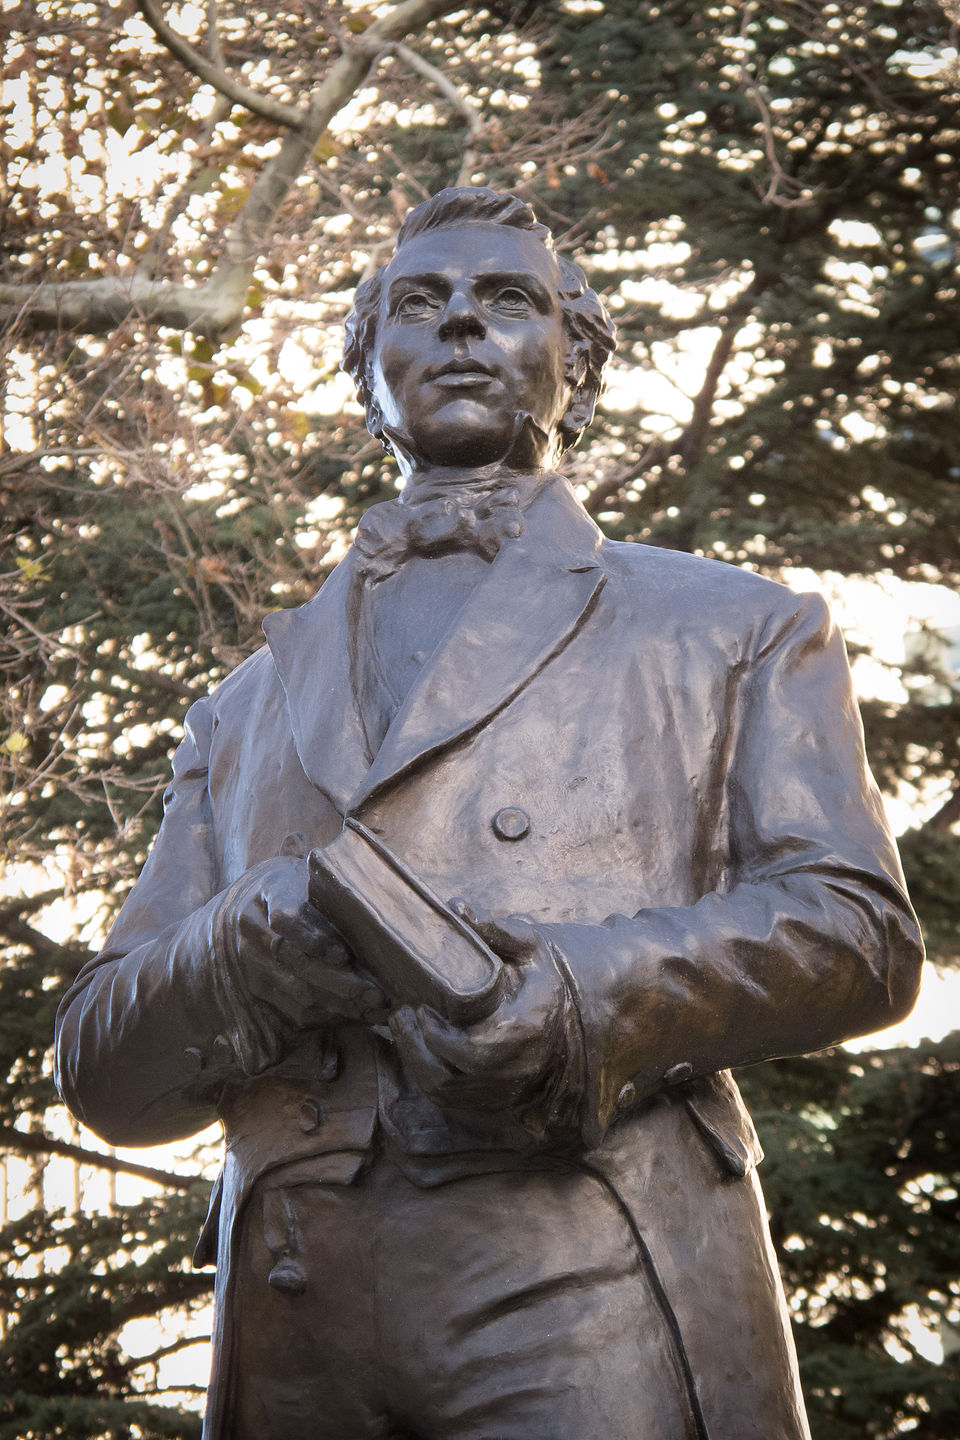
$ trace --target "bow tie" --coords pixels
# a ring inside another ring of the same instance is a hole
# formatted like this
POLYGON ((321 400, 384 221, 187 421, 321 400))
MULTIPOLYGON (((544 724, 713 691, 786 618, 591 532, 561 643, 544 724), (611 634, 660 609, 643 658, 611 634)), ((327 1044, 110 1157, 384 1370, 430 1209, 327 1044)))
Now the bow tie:
POLYGON ((490 561, 496 556, 504 540, 518 537, 524 530, 522 512, 543 486, 542 477, 516 477, 516 482, 493 481, 418 485, 409 500, 388 501, 371 507, 361 519, 353 544, 363 557, 362 574, 371 583, 377 583, 396 571, 407 559, 415 555, 434 557, 459 551, 471 551, 490 561))

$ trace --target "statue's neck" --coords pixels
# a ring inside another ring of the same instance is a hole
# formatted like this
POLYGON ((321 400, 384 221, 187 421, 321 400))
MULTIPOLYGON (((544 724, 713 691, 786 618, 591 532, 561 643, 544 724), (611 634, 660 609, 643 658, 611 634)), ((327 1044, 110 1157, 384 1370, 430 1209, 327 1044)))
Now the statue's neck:
POLYGON ((403 504, 416 504, 455 495, 460 502, 493 494, 499 491, 512 491, 516 493, 521 508, 525 508, 548 481, 554 478, 554 473, 545 469, 532 471, 520 471, 503 463, 483 467, 445 466, 417 468, 408 474, 401 498, 403 504))
POLYGON ((500 486, 516 485, 518 477, 533 476, 539 480, 554 473, 553 467, 559 456, 558 437, 542 430, 527 412, 517 412, 511 437, 504 443, 501 455, 494 461, 485 465, 435 465, 418 452, 409 435, 397 426, 383 426, 382 437, 394 455, 410 495, 421 492, 424 485, 437 494, 444 488, 493 490, 500 486))

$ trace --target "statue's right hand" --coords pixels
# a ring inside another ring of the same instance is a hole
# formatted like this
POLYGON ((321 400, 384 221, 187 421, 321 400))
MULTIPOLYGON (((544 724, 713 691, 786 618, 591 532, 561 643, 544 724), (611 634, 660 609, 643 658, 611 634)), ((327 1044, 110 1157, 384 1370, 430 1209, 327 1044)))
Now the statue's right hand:
POLYGON ((237 970, 249 999, 278 1013, 293 1028, 308 1028, 336 1018, 379 1022, 387 1017, 388 1009, 383 993, 356 963, 339 933, 307 900, 308 868, 306 859, 285 854, 264 861, 251 868, 224 893, 219 913, 218 946, 228 967, 237 970))

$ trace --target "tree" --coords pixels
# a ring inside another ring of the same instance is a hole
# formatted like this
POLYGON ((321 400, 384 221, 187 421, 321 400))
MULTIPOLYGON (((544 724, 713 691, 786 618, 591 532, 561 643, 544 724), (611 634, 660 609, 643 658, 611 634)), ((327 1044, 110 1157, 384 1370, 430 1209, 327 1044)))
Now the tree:
MULTIPOLYGON (((360 513, 394 484, 336 373, 338 328, 354 284, 382 255, 405 207, 446 182, 476 178, 527 194, 608 295, 622 333, 622 353, 592 440, 570 469, 607 532, 754 567, 799 584, 798 571, 904 588, 924 581, 957 592, 960 560, 955 407, 957 78, 950 64, 952 8, 929 0, 691 5, 690 0, 464 4, 414 0, 376 7, 294 0, 263 14, 225 1, 204 11, 52 2, 8 10, 11 137, 6 143, 1 303, 12 370, 0 463, 5 551, 0 596, 11 639, 3 746, 5 855, 23 866, 57 862, 92 917, 60 940, 49 921, 55 882, 31 869, 25 895, 1 905, 6 1144, 21 1155, 58 1143, 47 1052, 56 998, 136 874, 158 821, 158 794, 185 705, 254 647, 263 610, 303 600, 338 558, 360 513)), ((935 1047, 779 1062, 744 1075, 770 1156, 764 1180, 793 1301, 814 1426, 820 1440, 909 1432, 939 1440, 960 1431, 956 1357, 934 1367, 917 1352, 908 1317, 957 1324, 960 1255, 942 1219, 955 1215, 958 1159, 949 1124, 960 1040, 935 1047)), ((133 1393, 143 1378, 116 1340, 130 1306, 200 1300, 182 1266, 203 1186, 187 1186, 126 1215, 25 1216, 6 1231, 4 1309, 22 1311, 4 1341, 19 1395, 0 1403, 0 1435, 194 1434, 191 1417, 133 1393), (130 1271, 128 1236, 151 1255, 148 1286, 130 1271), (26 1279, 46 1255, 43 1284, 26 1279)), ((955 961, 960 921, 960 700, 921 645, 912 660, 874 661, 876 635, 850 635, 868 693, 863 710, 872 762, 887 794, 916 796, 916 822, 902 843, 912 889, 938 964, 955 961)))

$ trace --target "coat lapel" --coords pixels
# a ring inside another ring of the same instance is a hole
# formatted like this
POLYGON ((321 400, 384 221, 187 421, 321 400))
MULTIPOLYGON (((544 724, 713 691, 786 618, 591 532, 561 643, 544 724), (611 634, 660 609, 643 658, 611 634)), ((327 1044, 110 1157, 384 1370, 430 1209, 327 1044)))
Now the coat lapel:
POLYGON ((506 704, 564 647, 583 624, 605 580, 597 558, 602 535, 584 511, 565 481, 556 479, 529 509, 522 537, 506 543, 422 672, 392 721, 374 762, 349 801, 354 812, 378 791, 397 780, 417 763, 478 728, 506 704))
POLYGON ((371 763, 350 675, 351 618, 348 610, 355 556, 352 550, 332 573, 312 600, 298 609, 276 611, 264 617, 263 628, 285 692, 297 753, 307 777, 327 796, 342 815, 371 763))
POLYGON ((426 666, 394 718, 372 766, 351 677, 351 637, 355 619, 350 612, 355 552, 349 552, 310 602, 298 609, 272 612, 262 625, 286 696, 296 749, 305 773, 343 815, 354 810, 417 763, 479 727, 507 703, 571 640, 586 618, 605 580, 597 554, 603 537, 564 481, 558 479, 529 507, 524 534, 504 546, 426 666))

